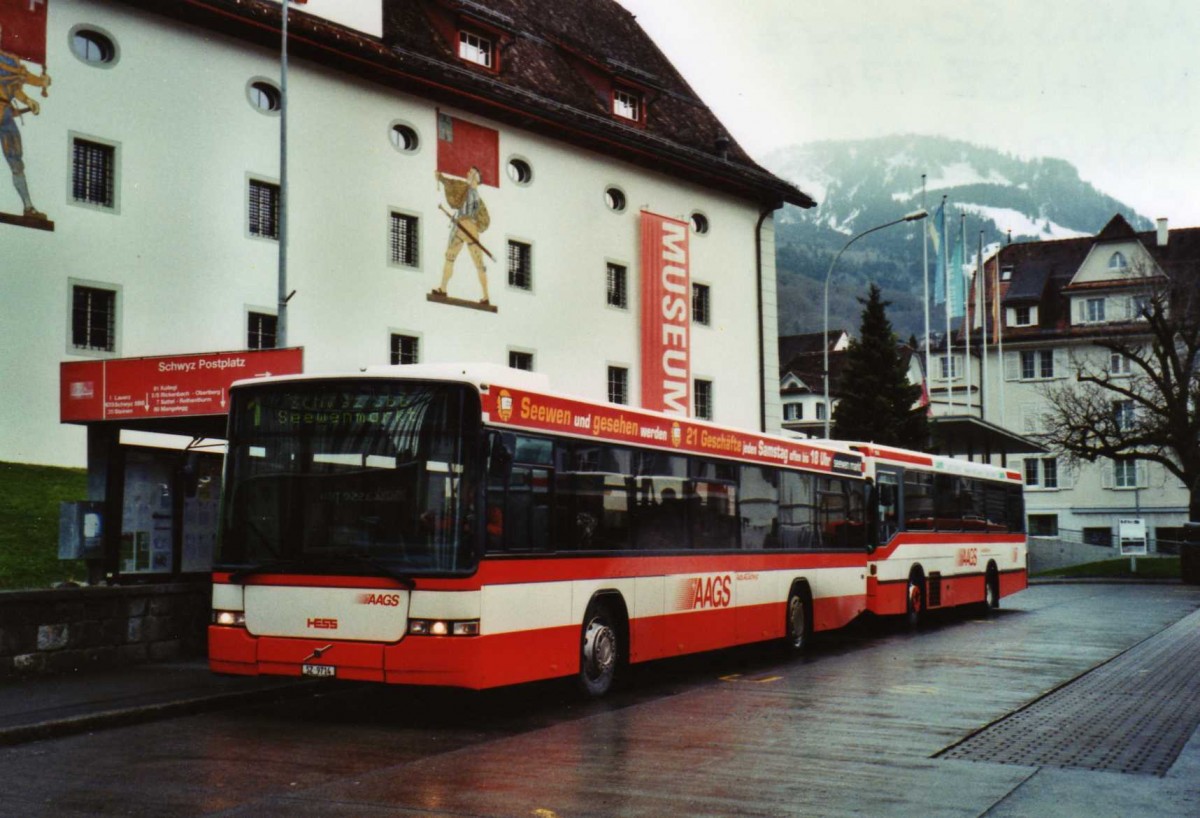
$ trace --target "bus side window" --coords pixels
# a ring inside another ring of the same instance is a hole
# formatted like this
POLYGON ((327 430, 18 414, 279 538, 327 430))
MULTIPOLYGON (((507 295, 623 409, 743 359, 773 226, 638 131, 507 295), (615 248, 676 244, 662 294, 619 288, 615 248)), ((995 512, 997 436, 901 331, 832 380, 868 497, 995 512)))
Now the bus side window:
POLYGON ((731 463, 695 459, 692 463, 687 498, 691 545, 695 549, 738 549, 739 535, 737 513, 737 467, 731 463))
POLYGON ((933 474, 909 470, 904 473, 903 500, 904 529, 909 531, 920 530, 934 530, 933 474))
POLYGON ((877 502, 878 528, 877 545, 886 545, 900 528, 900 519, 899 496, 900 482, 899 475, 894 472, 884 471, 877 471, 877 480, 875 494, 877 502))
POLYGON ((633 531, 638 550, 675 550, 688 548, 688 539, 685 499, 687 464, 685 457, 642 450, 634 450, 634 507, 633 531))
POLYGON ((631 449, 605 444, 586 444, 574 443, 565 456, 555 481, 558 492, 555 502, 556 536, 562 547, 574 550, 622 550, 631 547, 631 531, 630 498, 635 488, 631 470, 631 449))
POLYGON ((740 469, 739 492, 739 511, 741 522, 742 548, 747 549, 776 549, 780 547, 779 524, 780 505, 779 470, 770 467, 743 465, 740 469))
POLYGON ((805 474, 792 471, 783 471, 781 475, 779 503, 779 527, 780 547, 784 549, 811 549, 819 546, 819 539, 816 535, 815 522, 814 477, 810 474, 805 474))
POLYGON ((488 549, 521 552, 551 550, 550 517, 552 503, 553 469, 546 467, 553 463, 553 443, 550 439, 507 435, 501 436, 503 450, 511 453, 508 469, 502 469, 506 458, 492 442, 493 458, 489 467, 488 500, 485 521, 488 549))

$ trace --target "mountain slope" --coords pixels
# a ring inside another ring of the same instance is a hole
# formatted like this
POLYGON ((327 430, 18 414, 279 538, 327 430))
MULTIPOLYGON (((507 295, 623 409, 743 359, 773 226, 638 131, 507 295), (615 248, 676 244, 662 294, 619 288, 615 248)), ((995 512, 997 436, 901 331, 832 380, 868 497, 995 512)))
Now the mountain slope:
MULTIPOLYGON (((1053 239, 1095 234, 1118 211, 1137 229, 1150 229, 1151 222, 1081 179, 1072 164, 1059 159, 1020 159, 992 149, 938 137, 891 136, 868 140, 819 142, 780 150, 765 158, 764 165, 817 199, 818 207, 805 211, 788 206, 777 219, 777 236, 781 333, 818 331, 822 323, 822 285, 833 256, 854 234, 898 218, 923 205, 932 213, 945 196, 951 246, 963 232, 959 213, 965 213, 967 258, 974 256, 982 232, 983 243, 1053 239), (921 173, 926 174, 923 197, 921 173)), ((857 330, 860 308, 854 297, 875 280, 891 303, 888 315, 900 336, 923 334, 922 233, 918 226, 906 224, 878 232, 855 243, 838 261, 831 286, 830 326, 857 330)), ((944 314, 930 322, 945 329, 944 314)))

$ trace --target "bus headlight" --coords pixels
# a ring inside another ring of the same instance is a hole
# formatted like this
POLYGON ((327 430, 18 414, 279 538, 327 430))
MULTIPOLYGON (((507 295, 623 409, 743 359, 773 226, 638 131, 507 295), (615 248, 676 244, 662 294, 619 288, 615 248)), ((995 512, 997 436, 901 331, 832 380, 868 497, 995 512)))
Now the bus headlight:
POLYGON ((223 611, 213 610, 212 623, 219 626, 234 627, 245 627, 245 615, 244 611, 223 611))
POLYGON ((479 636, 479 620, 464 620, 460 621, 421 619, 410 619, 408 626, 409 635, 456 636, 479 636))

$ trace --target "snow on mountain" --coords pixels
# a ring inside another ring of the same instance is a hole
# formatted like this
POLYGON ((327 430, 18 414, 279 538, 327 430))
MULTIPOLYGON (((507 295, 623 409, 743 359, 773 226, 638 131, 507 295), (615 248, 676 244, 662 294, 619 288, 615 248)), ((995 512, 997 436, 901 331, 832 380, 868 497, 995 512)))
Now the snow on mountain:
MULTIPOLYGON (((1083 181, 1070 163, 1052 158, 1025 160, 988 148, 950 139, 908 135, 865 140, 818 142, 779 150, 764 158, 763 165, 814 197, 819 206, 806 211, 788 206, 776 218, 781 331, 788 332, 814 331, 822 300, 806 282, 822 280, 832 257, 853 235, 896 219, 922 206, 931 212, 945 200, 948 229, 957 231, 964 213, 970 253, 982 231, 985 243, 1056 239, 1096 234, 1118 211, 1137 229, 1152 229, 1152 222, 1083 181)), ((879 283, 892 304, 888 312, 898 333, 907 334, 920 319, 922 245, 919 225, 903 225, 875 233, 846 252, 838 263, 839 290, 831 302, 831 315, 840 315, 838 326, 856 327, 859 307, 854 295, 864 290, 867 280, 879 283)))

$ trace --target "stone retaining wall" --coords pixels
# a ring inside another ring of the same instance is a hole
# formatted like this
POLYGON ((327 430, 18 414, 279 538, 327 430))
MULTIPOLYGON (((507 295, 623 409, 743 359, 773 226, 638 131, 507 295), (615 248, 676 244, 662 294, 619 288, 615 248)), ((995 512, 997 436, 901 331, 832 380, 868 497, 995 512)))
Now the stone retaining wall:
POLYGON ((65 672, 206 655, 206 629, 210 616, 211 585, 203 582, 154 585, 79 588, 0 593, 0 678, 18 675, 65 672))

